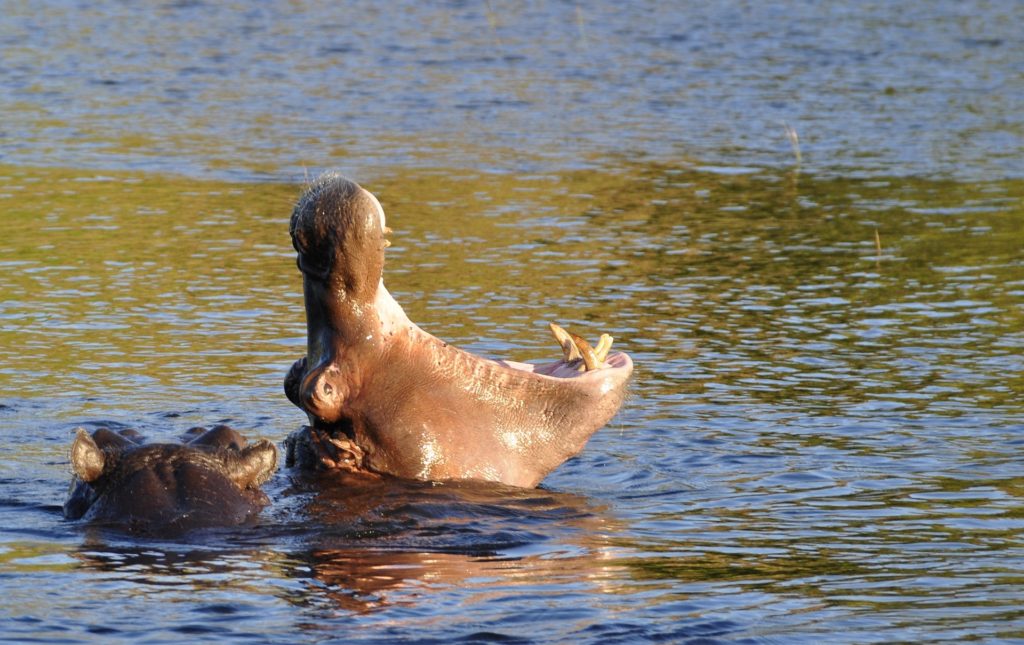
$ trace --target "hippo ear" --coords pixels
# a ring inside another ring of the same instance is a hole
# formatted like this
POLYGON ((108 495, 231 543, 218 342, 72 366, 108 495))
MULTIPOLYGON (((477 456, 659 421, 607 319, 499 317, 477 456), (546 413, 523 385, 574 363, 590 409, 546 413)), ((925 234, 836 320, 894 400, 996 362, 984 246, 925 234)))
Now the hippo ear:
POLYGON ((228 472, 231 479, 241 488, 255 488, 267 481, 276 469, 278 462, 278 451, 274 444, 266 440, 261 440, 233 454, 227 463, 228 472))
POLYGON ((90 483, 99 478, 103 471, 106 458, 104 453, 85 429, 80 427, 76 431, 76 437, 72 445, 70 455, 73 472, 84 482, 90 483))

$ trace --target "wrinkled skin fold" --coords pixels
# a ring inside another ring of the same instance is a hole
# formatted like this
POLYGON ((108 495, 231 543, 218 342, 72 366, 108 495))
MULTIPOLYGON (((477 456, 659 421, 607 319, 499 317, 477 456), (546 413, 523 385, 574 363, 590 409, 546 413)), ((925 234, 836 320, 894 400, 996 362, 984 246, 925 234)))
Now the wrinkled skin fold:
POLYGON ((145 444, 135 431, 114 432, 102 427, 91 434, 79 427, 69 453, 74 476, 69 497, 63 508, 66 517, 122 526, 136 532, 176 533, 198 528, 242 524, 257 514, 269 501, 259 488, 277 469, 278 451, 272 443, 262 439, 251 446, 240 433, 222 424, 207 431, 201 428, 192 429, 181 444, 145 444))
POLYGON ((602 337, 596 351, 580 338, 569 334, 583 354, 571 355, 573 348, 565 346, 563 360, 539 365, 481 358, 440 341, 411 322, 386 289, 382 279, 387 232, 383 209, 373 195, 340 175, 327 173, 305 191, 292 214, 290 232, 302 275, 307 324, 307 355, 292 366, 283 384, 289 400, 306 412, 310 423, 287 440, 289 464, 385 474, 423 480, 480 479, 527 487, 535 486, 553 469, 580 451, 592 433, 610 421, 622 404, 633 363, 625 353, 608 353, 612 337, 602 337))

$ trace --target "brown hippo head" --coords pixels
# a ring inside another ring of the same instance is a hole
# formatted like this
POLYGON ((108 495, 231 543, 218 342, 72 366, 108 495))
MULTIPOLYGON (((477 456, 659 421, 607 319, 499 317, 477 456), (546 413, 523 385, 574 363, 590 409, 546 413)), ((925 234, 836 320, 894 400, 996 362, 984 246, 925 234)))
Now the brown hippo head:
POLYGON ((307 355, 295 363, 284 382, 288 398, 307 413, 310 425, 289 439, 289 461, 428 480, 479 479, 532 487, 557 466, 580 451, 590 436, 613 417, 623 402, 633 363, 625 353, 608 354, 612 338, 605 334, 593 349, 586 341, 552 325, 564 359, 543 365, 488 359, 462 351, 432 336, 411 322, 384 286, 382 276, 388 232, 383 210, 375 196, 338 174, 326 174, 307 189, 293 211, 290 230, 303 279, 307 326, 307 355))
POLYGON ((125 526, 134 531, 178 532, 195 528, 241 524, 256 514, 269 501, 258 488, 277 469, 277 447, 264 439, 250 446, 242 435, 222 424, 208 431, 198 428, 191 431, 187 440, 179 444, 143 444, 134 432, 116 433, 103 427, 91 434, 79 427, 71 448, 71 464, 75 476, 71 494, 64 506, 65 516, 71 519, 85 519, 125 526))

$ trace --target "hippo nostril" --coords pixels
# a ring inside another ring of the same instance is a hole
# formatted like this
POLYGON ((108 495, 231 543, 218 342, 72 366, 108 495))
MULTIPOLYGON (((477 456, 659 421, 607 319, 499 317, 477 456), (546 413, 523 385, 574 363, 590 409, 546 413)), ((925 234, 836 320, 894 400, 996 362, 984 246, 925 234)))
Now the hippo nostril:
POLYGON ((325 421, 333 422, 339 417, 347 395, 347 391, 344 383, 339 381, 343 378, 338 368, 331 363, 325 366, 313 368, 303 378, 298 390, 299 407, 307 412, 325 421))

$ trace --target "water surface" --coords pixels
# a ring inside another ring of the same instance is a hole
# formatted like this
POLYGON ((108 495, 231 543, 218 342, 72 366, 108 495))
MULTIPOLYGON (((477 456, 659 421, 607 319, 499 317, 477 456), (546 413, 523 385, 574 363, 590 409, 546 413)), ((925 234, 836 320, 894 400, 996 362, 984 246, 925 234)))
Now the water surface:
POLYGON ((18 641, 159 641, 386 642, 1024 642, 1024 465, 1024 174, 1021 162, 1021 11, 1019 3, 727 3, 669 11, 653 4, 472 3, 357 10, 306 4, 25 5, 3 2, 0 182, 0 638, 18 641), (306 345, 299 278, 286 223, 305 174, 339 166, 379 196, 394 230, 384 279, 412 319, 443 339, 485 355, 523 360, 556 357, 545 323, 552 319, 593 337, 608 331, 638 365, 623 412, 535 491, 476 484, 307 482, 283 471, 265 487, 273 502, 254 525, 175 538, 129 535, 62 520, 60 508, 69 478, 67 456, 74 426, 135 427, 154 440, 170 440, 191 426, 224 422, 278 442, 304 421, 280 390, 284 374, 306 345), (800 132, 799 165, 782 123, 800 132))
POLYGON ((339 166, 359 176, 393 167, 465 167, 523 171, 618 165, 620 155, 728 166, 781 165, 794 159, 785 125, 797 130, 806 169, 845 174, 944 175, 975 179, 1024 175, 1024 34, 1024 6, 1014 0, 945 0, 924 3, 775 1, 714 3, 509 1, 432 3, 216 2, 185 0, 162 3, 56 2, 41 5, 8 0, 0 24, 0 109, 4 114, 3 157, 8 161, 91 168, 127 167, 235 178, 302 178, 303 169, 339 166))

